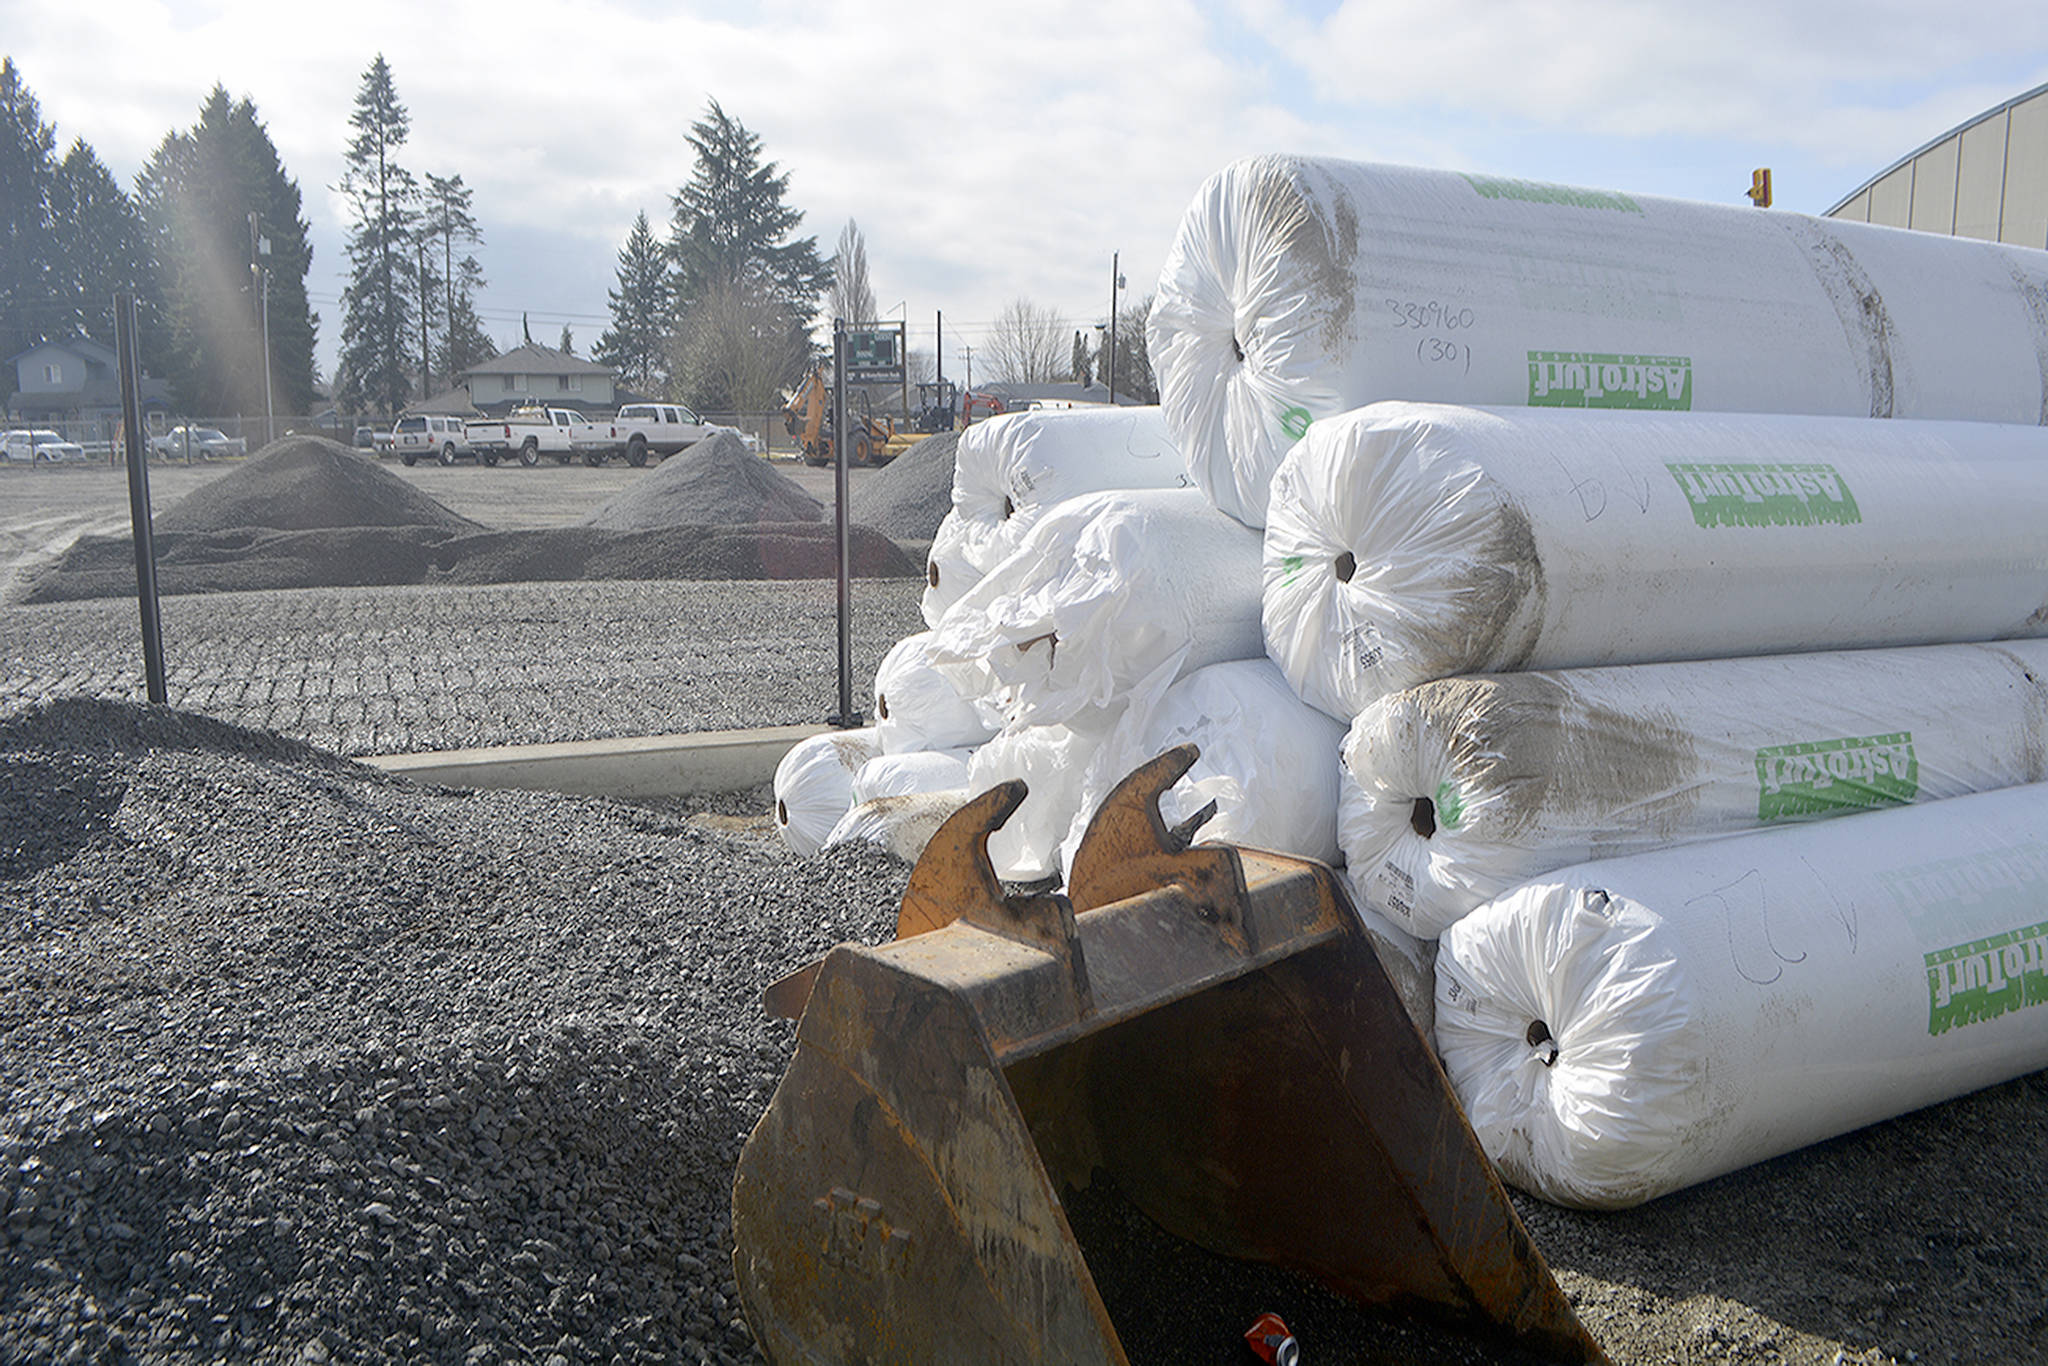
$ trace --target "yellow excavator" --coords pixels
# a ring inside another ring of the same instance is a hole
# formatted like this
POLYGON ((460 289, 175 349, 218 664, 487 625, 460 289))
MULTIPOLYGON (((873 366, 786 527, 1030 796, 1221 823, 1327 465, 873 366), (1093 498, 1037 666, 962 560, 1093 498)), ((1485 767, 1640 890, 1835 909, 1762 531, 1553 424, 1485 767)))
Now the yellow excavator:
MULTIPOLYGON (((823 364, 814 367, 789 398, 785 410, 785 430, 796 440, 805 462, 814 466, 828 465, 835 459, 831 426, 832 390, 823 364)), ((852 465, 885 465, 917 438, 898 435, 893 422, 849 411, 849 457, 852 465)))

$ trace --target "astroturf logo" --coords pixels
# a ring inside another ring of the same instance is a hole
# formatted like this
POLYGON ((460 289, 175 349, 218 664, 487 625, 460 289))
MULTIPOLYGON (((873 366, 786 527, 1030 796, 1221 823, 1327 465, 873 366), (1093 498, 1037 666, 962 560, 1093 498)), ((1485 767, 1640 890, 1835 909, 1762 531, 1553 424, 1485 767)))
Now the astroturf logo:
POLYGON ((1754 758, 1760 790, 1758 816, 1765 823, 1908 803, 1917 797, 1917 760, 1910 731, 1868 737, 1833 739, 1758 749, 1754 758))
POLYGON ((1737 526, 1750 527, 1861 523, 1860 511, 1852 493, 1833 465, 1818 463, 1717 463, 1709 464, 1666 464, 1685 496, 1699 527, 1737 526))
POLYGON ((2048 1002, 2048 923, 2042 923, 1924 955, 1928 979, 1930 1036, 1937 1036, 1955 1028, 1991 1020, 2020 1009, 2048 1002))
POLYGON ((1641 214, 1643 210, 1635 200, 1621 193, 1509 178, 1464 174, 1464 178, 1481 197, 1582 208, 1641 214))
POLYGON ((1692 408, 1692 363, 1688 357, 1678 357, 1550 351, 1529 351, 1529 406, 1685 411, 1692 408))

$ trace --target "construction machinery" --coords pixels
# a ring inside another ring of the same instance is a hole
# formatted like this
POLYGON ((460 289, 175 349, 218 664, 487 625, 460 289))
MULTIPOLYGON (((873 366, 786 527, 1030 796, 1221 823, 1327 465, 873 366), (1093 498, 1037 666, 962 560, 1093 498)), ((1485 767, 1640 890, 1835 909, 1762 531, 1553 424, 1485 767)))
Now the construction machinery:
POLYGON ((912 429, 920 433, 931 434, 955 430, 960 403, 960 394, 957 386, 949 379, 933 382, 919 382, 918 387, 918 406, 912 417, 912 429))
MULTIPOLYGON (((785 429, 796 441, 806 463, 817 467, 833 463, 832 390, 824 366, 815 366, 790 397, 785 407, 785 429)), ((908 437, 898 437, 893 422, 871 416, 865 393, 861 394, 862 412, 849 411, 848 456, 853 465, 883 465, 912 442, 908 437)))
POLYGON ((1167 1232, 1225 1255, 1289 1267, 1355 1300, 1453 1317, 1554 1361, 1604 1361, 1533 1245, 1330 868, 1308 860, 1190 840, 1208 811, 1169 831, 1157 800, 1195 761, 1185 745, 1136 770, 1105 801, 1073 858, 1066 893, 1011 894, 995 876, 986 845, 1026 795, 1016 781, 975 797, 935 833, 909 879, 893 944, 844 946, 768 990, 770 1011, 802 1018, 790 1067, 739 1159, 733 1197, 736 1280, 756 1340, 774 1362, 908 1361, 1122 1363, 1130 1360, 1064 1202, 1103 1177, 1167 1232))

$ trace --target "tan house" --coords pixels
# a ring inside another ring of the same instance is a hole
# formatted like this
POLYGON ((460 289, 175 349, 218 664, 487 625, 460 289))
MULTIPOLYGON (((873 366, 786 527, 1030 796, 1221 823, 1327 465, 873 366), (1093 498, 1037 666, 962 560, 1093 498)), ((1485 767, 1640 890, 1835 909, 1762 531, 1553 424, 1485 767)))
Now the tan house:
POLYGON ((616 405, 613 369, 539 344, 527 343, 458 374, 457 382, 467 388, 470 401, 485 413, 499 413, 523 403, 602 410, 616 405))

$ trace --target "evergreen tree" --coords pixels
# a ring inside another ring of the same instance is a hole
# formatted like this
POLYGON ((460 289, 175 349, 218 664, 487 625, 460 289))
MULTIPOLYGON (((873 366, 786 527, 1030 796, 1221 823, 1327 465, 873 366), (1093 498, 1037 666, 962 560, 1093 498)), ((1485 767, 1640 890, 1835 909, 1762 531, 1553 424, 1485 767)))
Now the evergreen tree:
POLYGON ((466 313, 471 329, 475 329, 474 290, 482 285, 481 269, 473 255, 466 255, 459 266, 455 256, 457 245, 482 245, 481 233, 471 210, 473 194, 459 174, 445 178, 429 173, 418 229, 422 253, 418 298, 423 393, 432 389, 436 357, 440 358, 441 385, 452 384, 457 371, 488 357, 464 357, 460 367, 448 365, 458 307, 458 289, 467 286, 466 313), (470 267, 473 278, 457 275, 461 265, 470 267), (442 339, 438 349, 433 342, 437 331, 442 339))
POLYGON ((594 359, 613 368, 624 386, 640 394, 656 394, 666 382, 666 339, 671 327, 673 302, 666 260, 644 211, 637 215, 625 244, 618 256, 618 288, 608 291, 611 309, 611 324, 594 347, 594 359))
POLYGON ((50 195, 50 218, 53 228, 52 297, 63 310, 62 330, 111 343, 114 336, 111 300, 116 291, 150 294, 149 257, 144 228, 136 208, 89 145, 77 139, 57 168, 50 195))
POLYGON ((569 324, 565 323, 562 329, 558 349, 563 355, 573 355, 574 351, 573 335, 569 324))
POLYGON ((760 162, 761 140, 711 100, 705 116, 693 125, 689 141, 697 156, 692 179, 674 195, 670 245, 675 267, 675 298, 686 307, 700 300, 714 287, 758 286, 782 302, 809 327, 821 292, 830 285, 830 268, 819 259, 815 237, 787 240, 804 215, 784 202, 790 177, 772 162, 760 162))
MULTIPOLYGON (((1146 337, 1146 321, 1152 308, 1153 296, 1148 294, 1134 304, 1119 306, 1115 329, 1115 394, 1119 399, 1130 398, 1142 403, 1156 404, 1159 400, 1156 378, 1150 363, 1146 337)), ((1107 384, 1109 377, 1109 340, 1106 327, 1098 323, 1104 334, 1097 350, 1097 369, 1099 377, 1107 384)))
POLYGON ((304 287, 312 256, 298 188, 282 167, 275 147, 249 99, 236 104, 218 84, 200 107, 200 118, 189 131, 168 133, 139 176, 137 197, 157 265, 155 286, 161 297, 156 327, 145 326, 145 362, 162 370, 185 411, 204 416, 264 411, 264 294, 268 295, 268 332, 276 411, 308 411, 313 397, 313 356, 316 328, 304 287))
POLYGON ((366 408, 387 417, 403 407, 411 392, 410 341, 414 334, 414 311, 406 284, 418 196, 417 180, 395 158, 409 135, 409 113, 397 97, 389 65, 380 53, 364 75, 349 124, 356 131, 347 147, 340 191, 350 200, 354 219, 346 246, 352 273, 343 293, 344 314, 338 395, 345 408, 366 408))
MULTIPOLYGON (((15 354, 49 335, 49 266, 53 247, 49 205, 54 174, 55 129, 42 121, 38 102, 23 82, 11 58, 0 58, 0 360, 15 354)), ((0 398, 13 394, 16 374, 12 366, 0 366, 0 398)))
POLYGON ((497 348, 483 327, 475 306, 475 294, 486 284, 481 266, 475 256, 470 255, 455 264, 446 322, 445 343, 440 356, 441 371, 452 384, 463 372, 497 355, 497 348))

